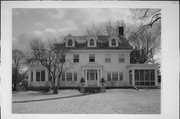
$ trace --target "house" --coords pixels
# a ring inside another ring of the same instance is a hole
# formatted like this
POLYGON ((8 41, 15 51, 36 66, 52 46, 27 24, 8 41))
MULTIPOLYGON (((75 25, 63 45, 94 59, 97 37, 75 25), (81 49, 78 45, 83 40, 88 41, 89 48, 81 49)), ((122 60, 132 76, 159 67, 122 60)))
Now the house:
MULTIPOLYGON (((132 48, 124 35, 124 28, 119 26, 119 35, 105 36, 74 36, 70 34, 65 37, 64 40, 65 46, 70 52, 66 55, 71 58, 75 65, 74 67, 70 69, 63 73, 60 85, 62 87, 76 87, 80 86, 80 79, 83 77, 85 80, 85 86, 100 86, 100 81, 103 77, 106 81, 106 87, 124 87, 128 86, 147 87, 154 87, 158 86, 157 73, 157 64, 130 64, 130 55, 132 48)), ((49 80, 48 75, 48 71, 42 65, 37 65, 29 67, 29 73, 28 86, 44 86, 48 84, 49 80)), ((58 47, 62 47, 60 46, 64 43, 60 43, 58 47)))

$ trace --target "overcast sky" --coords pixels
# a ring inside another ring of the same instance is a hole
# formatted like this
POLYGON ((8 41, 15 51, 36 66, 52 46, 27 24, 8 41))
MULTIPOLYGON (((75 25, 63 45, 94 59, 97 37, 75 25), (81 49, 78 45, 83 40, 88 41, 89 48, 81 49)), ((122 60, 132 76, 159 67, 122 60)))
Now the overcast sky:
POLYGON ((68 35, 70 33, 73 35, 84 35, 86 31, 87 27, 93 24, 96 24, 110 20, 112 21, 123 20, 127 22, 128 22, 128 17, 130 14, 130 10, 128 9, 116 9, 108 8, 108 9, 86 8, 82 9, 78 8, 54 9, 56 8, 48 9, 26 9, 20 9, 14 8, 13 11, 13 20, 12 24, 13 34, 12 33, 13 41, 13 48, 17 48, 21 50, 30 50, 28 49, 29 43, 29 41, 36 37, 43 39, 52 39, 56 38, 59 40, 64 36, 68 35))

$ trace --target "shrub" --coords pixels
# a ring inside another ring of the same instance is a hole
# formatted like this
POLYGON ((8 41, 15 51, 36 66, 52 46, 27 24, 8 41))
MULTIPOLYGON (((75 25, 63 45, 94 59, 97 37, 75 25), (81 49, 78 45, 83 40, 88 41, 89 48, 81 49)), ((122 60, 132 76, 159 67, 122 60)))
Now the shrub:
POLYGON ((35 91, 39 91, 48 92, 51 87, 49 86, 41 86, 37 87, 33 86, 31 86, 27 89, 30 90, 35 91))
POLYGON ((27 80, 23 80, 22 83, 22 87, 26 88, 24 89, 27 90, 28 88, 28 81, 27 80))
POLYGON ((85 79, 82 77, 80 81, 80 83, 85 83, 85 79))
POLYGON ((104 83, 106 82, 104 78, 101 78, 101 81, 99 82, 104 83))

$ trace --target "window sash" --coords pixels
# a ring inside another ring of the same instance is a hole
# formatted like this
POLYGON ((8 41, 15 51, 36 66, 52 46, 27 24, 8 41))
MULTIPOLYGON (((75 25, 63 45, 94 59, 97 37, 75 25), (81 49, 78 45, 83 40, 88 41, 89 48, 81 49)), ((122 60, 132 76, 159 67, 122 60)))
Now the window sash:
POLYGON ((38 70, 36 73, 36 81, 40 81, 40 72, 38 70))
POLYGON ((41 81, 45 81, 45 71, 43 71, 45 70, 41 71, 41 81))
POLYGON ((93 46, 95 45, 95 44, 93 39, 90 39, 90 44, 88 45, 93 46))
POLYGON ((119 81, 123 81, 123 72, 119 72, 119 81))
POLYGON ((68 46, 72 46, 72 39, 69 39, 68 42, 68 46))
POLYGON ((79 54, 74 54, 73 57, 74 62, 79 62, 79 54))
POLYGON ((112 80, 114 81, 118 81, 118 72, 112 72, 112 80))
POLYGON ((108 63, 110 63, 111 62, 111 58, 105 58, 105 62, 108 63))
POLYGON ((155 86, 155 76, 153 72, 155 72, 155 70, 143 69, 137 70, 136 68, 135 73, 135 85, 138 86, 155 86))
POLYGON ((109 54, 105 54, 105 61, 106 63, 110 63, 111 61, 111 55, 109 54))
POLYGON ((116 40, 114 39, 112 39, 111 44, 112 46, 116 46, 116 40))
POLYGON ((77 72, 74 72, 74 81, 77 81, 77 72))
POLYGON ((31 71, 31 81, 33 81, 33 71, 31 71))
POLYGON ((89 57, 89 62, 95 62, 95 55, 94 54, 90 54, 89 57))
POLYGON ((107 75, 107 81, 111 81, 111 72, 108 72, 107 75))
POLYGON ((68 72, 66 74, 67 78, 66 76, 67 81, 72 81, 72 73, 68 72))
POLYGON ((62 73, 62 81, 65 81, 65 73, 62 73))
POLYGON ((119 63, 125 62, 125 55, 123 54, 119 54, 119 63))

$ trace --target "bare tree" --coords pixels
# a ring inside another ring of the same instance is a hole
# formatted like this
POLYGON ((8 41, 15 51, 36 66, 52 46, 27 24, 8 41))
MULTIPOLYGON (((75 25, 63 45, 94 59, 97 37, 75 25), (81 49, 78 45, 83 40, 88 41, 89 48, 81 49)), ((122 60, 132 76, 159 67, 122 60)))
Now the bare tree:
POLYGON ((31 62, 33 61, 38 62, 47 69, 51 78, 51 89, 53 90, 53 94, 58 94, 58 90, 60 85, 60 80, 62 76, 63 73, 67 70, 73 67, 73 63, 72 63, 70 58, 69 60, 66 56, 68 51, 65 47, 65 44, 61 45, 61 47, 57 47, 59 46, 55 43, 51 44, 50 42, 46 47, 46 44, 40 40, 36 39, 35 39, 30 42, 30 46, 32 51, 32 56, 29 61, 31 62))
POLYGON ((128 38, 128 39, 133 45, 135 47, 139 50, 141 55, 142 52, 141 51, 146 52, 144 53, 148 55, 146 56, 150 56, 152 57, 148 57, 146 62, 154 62, 153 57, 157 51, 158 53, 160 49, 161 27, 161 16, 160 9, 133 9, 132 12, 132 18, 136 24, 136 29, 132 32, 130 34, 128 38), (141 50, 142 49, 144 50, 141 50))
POLYGON ((119 32, 118 31, 118 27, 121 26, 125 27, 125 24, 123 20, 118 21, 114 22, 113 22, 109 20, 109 21, 99 24, 92 24, 90 27, 89 25, 86 31, 86 34, 90 36, 93 35, 97 36, 100 35, 112 35, 116 34, 116 36, 119 32))
POLYGON ((12 89, 13 91, 17 90, 17 88, 22 80, 24 79, 26 72, 23 72, 22 70, 24 66, 25 61, 25 57, 22 51, 15 49, 12 51, 12 89))

